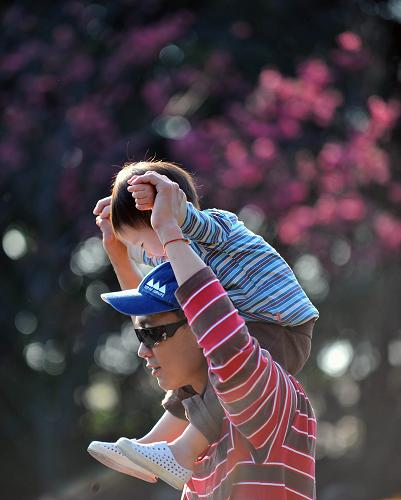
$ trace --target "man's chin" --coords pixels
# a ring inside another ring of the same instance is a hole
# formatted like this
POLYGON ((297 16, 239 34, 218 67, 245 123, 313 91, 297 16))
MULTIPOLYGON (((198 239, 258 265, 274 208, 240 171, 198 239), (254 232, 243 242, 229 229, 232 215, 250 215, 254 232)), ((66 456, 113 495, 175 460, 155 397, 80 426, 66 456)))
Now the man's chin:
POLYGON ((157 377, 157 382, 160 388, 164 390, 164 391, 173 390, 179 389, 181 386, 177 386, 177 385, 170 382, 170 383, 162 377, 158 378, 157 377))

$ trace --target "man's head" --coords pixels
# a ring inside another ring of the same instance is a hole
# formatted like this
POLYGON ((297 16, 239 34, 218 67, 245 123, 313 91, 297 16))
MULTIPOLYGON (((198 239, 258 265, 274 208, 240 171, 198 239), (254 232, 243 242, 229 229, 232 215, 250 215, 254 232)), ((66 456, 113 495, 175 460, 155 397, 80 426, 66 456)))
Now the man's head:
POLYGON ((152 370, 152 375, 156 377, 160 386, 165 390, 174 389, 190 384, 196 391, 201 392, 207 381, 207 367, 205 359, 175 297, 175 292, 178 287, 170 263, 164 263, 153 270, 144 278, 136 290, 127 290, 120 292, 102 294, 102 298, 120 312, 134 317, 134 325, 140 344, 138 351, 138 355, 146 360, 146 367, 152 370))
MULTIPOLYGON (((198 345, 189 325, 186 322, 175 330, 174 334, 150 347, 141 342, 138 349, 138 355, 146 361, 146 368, 151 369, 151 374, 156 377, 160 387, 165 390, 171 390, 190 385, 198 392, 202 392, 207 380, 207 365, 202 352, 198 345)), ((135 317, 134 325, 138 332, 154 327, 167 326, 178 324, 183 320, 183 314, 181 310, 135 317)))

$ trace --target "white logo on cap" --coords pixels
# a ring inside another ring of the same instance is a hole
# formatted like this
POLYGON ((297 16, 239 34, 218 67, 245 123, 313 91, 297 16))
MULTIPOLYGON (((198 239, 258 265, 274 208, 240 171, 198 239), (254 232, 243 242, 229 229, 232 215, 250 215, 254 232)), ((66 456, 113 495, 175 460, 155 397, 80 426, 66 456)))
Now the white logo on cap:
POLYGON ((160 286, 159 282, 154 283, 153 278, 143 287, 146 289, 162 297, 164 297, 166 290, 165 285, 161 286, 160 286))

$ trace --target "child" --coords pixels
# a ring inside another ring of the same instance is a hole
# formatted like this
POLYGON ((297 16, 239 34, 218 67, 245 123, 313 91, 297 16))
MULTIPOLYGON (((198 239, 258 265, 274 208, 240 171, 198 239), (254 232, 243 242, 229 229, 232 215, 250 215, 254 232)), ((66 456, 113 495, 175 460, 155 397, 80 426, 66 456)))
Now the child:
MULTIPOLYGON (((155 197, 154 182, 155 176, 166 176, 181 188, 179 219, 182 231, 194 250, 215 273, 226 290, 232 301, 246 321, 249 331, 280 365, 292 374, 297 373, 304 365, 309 355, 313 326, 318 316, 318 312, 305 294, 287 263, 267 242, 247 229, 232 213, 215 209, 200 211, 195 187, 189 174, 176 165, 164 162, 141 162, 127 165, 116 176, 111 199, 111 220, 115 235, 126 244, 131 257, 153 266, 165 262, 164 249, 150 223, 151 211, 155 197), (132 197, 136 201, 133 207, 132 197)), ((168 411, 163 417, 171 435, 179 436, 174 439, 165 438, 177 463, 175 469, 157 475, 170 484, 176 484, 177 475, 188 473, 197 457, 216 437, 216 421, 221 425, 224 415, 214 392, 208 386, 203 396, 195 395, 187 387, 168 393, 162 405, 168 411), (174 416, 182 420, 186 416, 190 422, 184 431, 174 416)), ((153 473, 152 462, 158 462, 157 445, 148 444, 150 439, 141 442, 133 441, 136 453, 148 456, 148 470, 153 473)), ((157 440, 163 440, 158 431, 157 440)))

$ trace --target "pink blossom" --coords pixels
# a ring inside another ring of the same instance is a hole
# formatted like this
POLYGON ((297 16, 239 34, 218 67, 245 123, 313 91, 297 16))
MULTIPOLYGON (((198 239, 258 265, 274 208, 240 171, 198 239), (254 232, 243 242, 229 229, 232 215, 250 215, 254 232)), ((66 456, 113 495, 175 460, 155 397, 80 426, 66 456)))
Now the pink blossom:
POLYGON ((338 215, 344 220, 353 222, 358 221, 364 218, 366 214, 366 209, 365 204, 361 197, 355 194, 353 195, 349 195, 343 198, 338 200, 338 215))
POLYGON ((301 128, 299 122, 293 119, 288 118, 284 117, 280 117, 278 122, 278 126, 279 132, 282 137, 286 139, 293 139, 299 137, 301 132, 301 128))
POLYGON ((302 150, 297 152, 295 160, 298 176, 301 180, 308 182, 313 180, 317 176, 315 161, 311 154, 308 151, 302 150))
POLYGON ((332 79, 331 72, 329 68, 325 62, 320 59, 309 59, 299 65, 297 72, 301 79, 316 86, 321 87, 325 87, 330 83, 332 79))
POLYGON ((52 34, 55 44, 62 49, 65 49, 71 47, 75 40, 75 34, 69 25, 64 24, 55 27, 52 34))
POLYGON ((68 73, 67 71, 64 77, 64 80, 69 83, 72 83, 84 81, 90 78, 95 70, 95 66, 94 62, 91 57, 86 54, 79 54, 75 56, 69 64, 68 73))
POLYGON ((335 172, 326 172, 319 177, 319 183, 321 187, 322 192, 326 192, 335 194, 343 191, 346 185, 346 179, 343 173, 335 172))
POLYGON ((344 153, 343 146, 338 143, 326 143, 320 152, 318 156, 318 162, 321 168, 328 170, 331 169, 340 167, 344 157, 344 153))
MULTIPOLYGON (((308 188, 306 184, 297 180, 290 180, 284 181, 284 179, 281 179, 281 183, 273 186, 275 187, 271 189, 273 194, 271 194, 273 206, 281 212, 282 212, 305 200, 308 194, 308 188)), ((268 185, 270 184, 269 181, 271 179, 268 179, 268 185)))
POLYGON ((97 139, 101 144, 110 143, 114 140, 115 134, 114 126, 108 117, 104 109, 94 100, 91 103, 87 101, 72 107, 67 112, 66 117, 75 136, 91 137, 93 139, 97 139))
POLYGON ((252 35, 253 31, 252 27, 249 23, 242 21, 237 21, 232 24, 230 30, 233 34, 235 36, 240 39, 246 39, 250 37, 252 35))
POLYGON ((261 137, 254 141, 252 148, 253 152, 256 157, 267 161, 271 160, 275 158, 277 153, 277 148, 273 141, 267 138, 261 137))
POLYGON ((32 41, 32 43, 26 44, 21 44, 20 48, 13 52, 8 53, 0 59, 0 70, 9 73, 15 73, 19 72, 29 63, 40 55, 43 49, 43 44, 36 41, 32 41))
POLYGON ((372 182, 380 184, 384 184, 388 182, 390 178, 389 158, 387 153, 375 145, 367 135, 360 134, 356 134, 351 140, 348 145, 347 158, 348 162, 354 169, 354 176, 360 183, 365 184, 372 182))
POLYGON ((340 48, 346 51, 353 52, 357 52, 361 50, 362 46, 362 41, 359 35, 355 33, 351 32, 343 32, 337 36, 337 42, 340 48))
POLYGON ((286 100, 295 96, 299 94, 298 93, 299 84, 297 80, 293 78, 285 78, 287 79, 283 79, 277 89, 277 95, 282 101, 286 101, 286 100))
POLYGON ((328 91, 322 92, 316 96, 313 105, 313 110, 314 118, 317 124, 323 127, 327 127, 332 122, 336 110, 341 104, 343 100, 341 93, 337 91, 330 90, 328 91))
POLYGON ((208 58, 205 65, 205 69, 207 72, 214 73, 218 72, 219 73, 227 71, 230 67, 232 63, 231 55, 227 52, 222 50, 217 50, 213 52, 208 58))
POLYGON ((259 78, 259 85, 263 90, 268 92, 275 93, 281 85, 283 81, 283 77, 279 71, 272 69, 265 69, 260 72, 259 78))
POLYGON ((289 245, 293 245, 299 243, 303 236, 303 232, 299 226, 295 222, 288 218, 283 218, 279 223, 277 228, 278 236, 280 240, 283 244, 289 245))
POLYGON ((10 170, 15 170, 23 166, 23 165, 26 160, 26 156, 24 152, 24 148, 14 140, 11 138, 7 138, 0 143, 0 162, 2 174, 10 170))
POLYGON ((261 183, 264 177, 263 172, 261 168, 255 164, 249 162, 243 166, 239 172, 239 176, 242 185, 250 187, 254 186, 261 183))
POLYGON ((136 26, 129 32, 125 34, 118 48, 104 65, 104 77, 107 81, 111 81, 117 78, 124 71, 129 64, 136 65, 142 65, 147 63, 157 56, 163 47, 183 34, 188 27, 192 23, 193 15, 188 11, 183 10, 177 12, 175 15, 167 17, 158 22, 140 27, 136 26))
POLYGON ((238 173, 231 169, 229 170, 225 170, 219 174, 220 180, 220 185, 227 189, 235 189, 241 185, 242 183, 242 179, 236 174, 238 173))
POLYGON ((352 71, 360 70, 368 64, 371 58, 369 53, 363 46, 360 36, 352 32, 343 32, 337 36, 337 43, 339 48, 332 52, 332 58, 336 65, 344 69, 352 71))
POLYGON ((372 119, 368 132, 373 138, 378 138, 382 136, 385 131, 393 128, 401 113, 401 106, 399 101, 394 99, 390 100, 387 104, 384 100, 377 96, 371 96, 368 100, 368 106, 372 119))
POLYGON ((245 124, 245 129, 249 136, 257 138, 262 137, 267 137, 275 140, 278 136, 278 129, 276 125, 272 123, 267 123, 261 120, 250 119, 246 125, 245 124))
POLYGON ((377 235, 380 239, 385 247, 391 250, 397 250, 401 245, 401 221, 390 214, 385 212, 382 212, 375 217, 374 222, 374 229, 377 235))
POLYGON ((277 111, 277 102, 275 98, 264 93, 259 91, 255 91, 247 100, 246 105, 246 109, 253 114, 256 118, 265 119, 275 118, 277 111))
POLYGON ((240 168, 244 167, 248 159, 248 153, 245 146, 238 140, 231 140, 227 145, 226 149, 225 154, 228 164, 235 168, 240 168))
POLYGON ((389 199, 395 204, 401 204, 401 183, 399 182, 393 182, 389 187, 389 199))
POLYGON ((4 122, 11 133, 14 133, 18 135, 24 135, 29 134, 32 130, 33 126, 33 121, 30 115, 27 110, 15 105, 11 105, 5 108, 4 117, 4 122))
POLYGON ((292 118, 296 120, 304 120, 310 115, 311 106, 309 102, 301 96, 297 96, 287 100, 288 101, 284 102, 280 110, 280 114, 281 113, 289 118, 292 118))
POLYGON ((286 216, 281 219, 278 225, 278 236, 283 243, 290 245, 298 243, 305 237, 308 229, 312 227, 315 222, 315 216, 313 211, 310 207, 302 206, 294 209, 286 216))
POLYGON ((318 199, 315 208, 316 222, 322 225, 332 224, 336 221, 337 217, 337 203, 336 198, 332 195, 324 194, 318 199))
POLYGON ((156 114, 161 114, 164 110, 169 100, 170 92, 170 84, 168 80, 164 79, 155 79, 149 81, 145 83, 142 89, 142 95, 148 107, 156 114))

